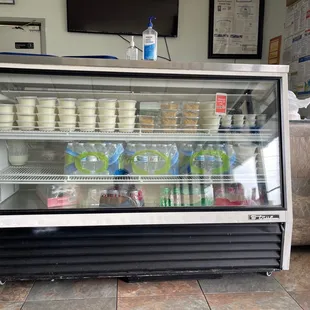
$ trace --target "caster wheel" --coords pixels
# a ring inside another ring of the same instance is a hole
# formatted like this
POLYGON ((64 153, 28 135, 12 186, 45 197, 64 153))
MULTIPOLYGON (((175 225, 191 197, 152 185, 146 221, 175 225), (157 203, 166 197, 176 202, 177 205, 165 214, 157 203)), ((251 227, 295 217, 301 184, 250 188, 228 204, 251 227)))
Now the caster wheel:
POLYGON ((6 282, 7 281, 1 281, 0 279, 0 286, 4 286, 6 282))
POLYGON ((270 272, 266 272, 266 276, 269 277, 271 277, 273 273, 271 270, 270 272))

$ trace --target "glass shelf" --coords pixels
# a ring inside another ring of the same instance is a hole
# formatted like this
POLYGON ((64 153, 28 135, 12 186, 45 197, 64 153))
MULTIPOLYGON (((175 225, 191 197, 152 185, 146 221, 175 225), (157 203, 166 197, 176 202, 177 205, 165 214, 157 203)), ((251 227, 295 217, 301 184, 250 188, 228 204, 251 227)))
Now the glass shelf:
POLYGON ((195 133, 180 129, 176 132, 166 131, 162 129, 156 129, 151 133, 146 133, 137 128, 133 133, 123 132, 102 132, 96 131, 92 132, 76 131, 39 131, 41 130, 28 131, 18 130, 17 128, 13 130, 0 131, 0 140, 25 140, 48 141, 119 141, 177 141, 181 142, 185 141, 216 142, 220 141, 235 142, 269 142, 274 136, 274 131, 267 129, 260 129, 259 132, 251 133, 249 129, 242 129, 230 131, 226 130, 210 131, 212 130, 198 130, 195 133))
MULTIPOLYGON (((205 184, 222 183, 227 184, 236 182, 236 179, 240 180, 244 183, 251 183, 255 182, 260 183, 265 183, 265 179, 264 175, 252 174, 241 175, 237 174, 229 175, 144 175, 128 175, 124 176, 104 175, 63 175, 63 166, 55 165, 45 165, 41 164, 39 165, 11 166, 0 171, 0 182, 3 184, 83 184, 87 185, 94 184, 105 184, 109 185, 114 184, 192 184, 205 184)), ((274 179, 277 179, 277 174, 275 172, 274 179)))

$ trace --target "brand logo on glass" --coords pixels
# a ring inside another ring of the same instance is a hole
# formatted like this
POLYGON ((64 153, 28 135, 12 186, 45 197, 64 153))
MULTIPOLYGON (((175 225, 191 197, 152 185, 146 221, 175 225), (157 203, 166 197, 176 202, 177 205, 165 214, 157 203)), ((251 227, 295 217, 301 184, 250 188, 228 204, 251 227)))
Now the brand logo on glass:
POLYGON ((280 216, 278 215, 249 215, 249 220, 263 220, 276 219, 280 219, 280 216))

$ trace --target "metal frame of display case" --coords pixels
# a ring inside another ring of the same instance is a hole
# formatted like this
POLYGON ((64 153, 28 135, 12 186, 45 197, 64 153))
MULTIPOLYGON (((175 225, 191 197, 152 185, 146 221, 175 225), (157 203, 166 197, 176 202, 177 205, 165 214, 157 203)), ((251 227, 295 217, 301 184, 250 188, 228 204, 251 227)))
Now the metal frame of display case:
MULTIPOLYGON (((186 212, 179 210, 164 212, 155 212, 151 210, 141 210, 137 212, 90 212, 43 214, 6 214, 0 215, 0 233, 14 229, 43 228, 116 227, 164 226, 183 225, 193 226, 198 225, 254 225, 279 224, 282 230, 281 255, 279 269, 289 269, 292 226, 292 210, 289 135, 288 106, 288 89, 287 66, 271 66, 263 65, 192 63, 193 64, 111 60, 79 59, 40 57, 24 57, 2 56, 0 60, 0 74, 3 70, 11 72, 34 73, 40 72, 48 74, 54 72, 77 75, 103 73, 109 74, 113 76, 147 76, 158 75, 170 77, 191 77, 244 78, 274 78, 279 80, 281 109, 281 146, 283 185, 283 208, 271 207, 265 210, 261 209, 257 210, 245 209, 241 210, 211 211, 205 210, 186 212)), ((41 178, 40 172, 32 173, 31 167, 24 172, 25 178, 19 182, 22 168, 9 167, 0 171, 0 183, 6 184, 21 183, 29 184, 40 183, 50 183, 95 184, 110 184, 111 178, 107 176, 85 177, 84 178, 63 176, 56 167, 52 173, 46 173, 46 179, 41 178)), ((80 140, 97 140, 102 139, 103 135, 99 133, 63 132, 20 132, 14 131, 0 131, 0 140, 12 139, 37 140, 61 140, 65 141, 80 140)), ((104 134, 104 140, 131 140, 140 141, 150 138, 160 141, 172 139, 179 141, 183 140, 206 141, 216 139, 212 133, 198 133, 193 135, 179 134, 181 135, 156 133, 149 134, 138 132, 132 134, 120 133, 104 134)), ((156 184, 171 182, 181 182, 183 181, 172 176, 163 178, 159 176, 135 176, 124 179, 119 179, 120 182, 156 184)), ((229 141, 238 141, 242 138, 232 134, 229 141)), ((244 141, 253 141, 253 136, 242 135, 244 141)), ((267 265, 266 268, 257 268, 261 270, 271 271, 275 269, 267 265)), ((256 136, 256 139, 268 139, 268 132, 266 135, 256 136)), ((197 178, 198 183, 202 180, 197 178)))

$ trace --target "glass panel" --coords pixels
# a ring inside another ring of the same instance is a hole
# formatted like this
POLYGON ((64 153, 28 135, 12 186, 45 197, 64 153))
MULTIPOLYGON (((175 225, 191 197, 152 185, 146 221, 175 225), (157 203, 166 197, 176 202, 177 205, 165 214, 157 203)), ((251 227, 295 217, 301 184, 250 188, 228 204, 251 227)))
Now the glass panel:
POLYGON ((233 207, 245 207, 264 208, 282 205, 279 103, 277 80, 226 78, 221 79, 156 77, 152 78, 127 77, 3 74, 0 78, 0 139, 1 148, 0 169, 1 197, 0 210, 55 209, 99 208, 97 210, 151 207, 161 211, 184 207, 193 209, 202 207, 206 210, 220 210, 233 207), (227 94, 227 110, 220 115, 215 111, 215 99, 217 94, 227 94))

